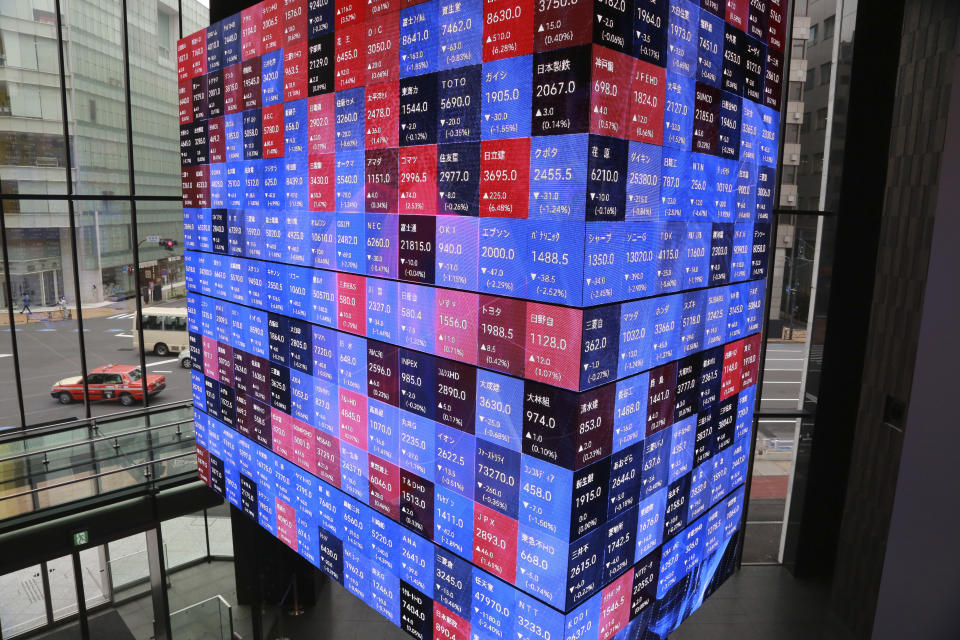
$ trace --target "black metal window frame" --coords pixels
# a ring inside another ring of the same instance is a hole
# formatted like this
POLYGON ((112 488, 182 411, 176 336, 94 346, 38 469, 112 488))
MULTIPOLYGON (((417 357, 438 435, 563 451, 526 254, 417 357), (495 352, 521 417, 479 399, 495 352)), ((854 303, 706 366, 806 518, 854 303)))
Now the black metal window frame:
MULTIPOLYGON (((7 193, 0 182, 0 241, 2 245, 3 283, 7 299, 7 314, 10 327, 11 352, 17 396, 21 431, 29 427, 24 403, 20 355, 18 349, 9 253, 5 206, 6 201, 36 200, 66 202, 69 222, 73 285, 72 291, 76 305, 76 323, 83 389, 83 409, 85 418, 92 418, 91 405, 87 380, 88 368, 86 359, 79 268, 77 252, 77 227, 75 203, 85 201, 125 202, 129 205, 130 227, 133 238, 138 238, 137 223, 137 204, 141 202, 182 202, 181 195, 138 195, 136 190, 130 74, 130 42, 128 1, 121 0, 122 65, 123 64, 128 190, 127 195, 105 194, 76 194, 74 188, 73 143, 70 132, 64 48, 63 5, 62 0, 55 0, 56 35, 63 148, 65 159, 66 192, 62 194, 29 194, 7 193)), ((138 243, 133 241, 132 260, 137 267, 134 271, 136 324, 139 344, 138 353, 140 370, 144 373, 140 380, 145 408, 151 407, 151 400, 147 392, 146 365, 142 325, 141 275, 138 243)), ((183 1, 177 0, 178 39, 183 37, 183 1)), ((65 282, 64 287, 69 288, 71 284, 65 282)))

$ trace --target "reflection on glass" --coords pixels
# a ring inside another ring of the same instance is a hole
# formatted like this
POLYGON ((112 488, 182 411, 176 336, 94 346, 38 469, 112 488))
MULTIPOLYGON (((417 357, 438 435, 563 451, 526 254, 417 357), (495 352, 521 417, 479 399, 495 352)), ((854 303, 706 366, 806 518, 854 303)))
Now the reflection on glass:
MULTIPOLYGON (((0 35, 4 72, 0 88, 0 190, 5 194, 62 194, 66 192, 66 149, 62 133, 61 95, 57 48, 56 19, 53 0, 21 0, 0 3, 0 14, 6 18, 0 22, 0 35)), ((32 226, 45 227, 42 220, 36 220, 32 226)), ((33 205, 23 208, 23 213, 33 212, 33 205)), ((7 208, 6 213, 16 213, 7 208)))
POLYGON ((133 0, 127 4, 129 23, 138 27, 129 29, 131 109, 136 190, 139 195, 180 195, 180 168, 179 141, 171 132, 179 131, 176 68, 176 43, 179 20, 177 2, 167 3, 152 0, 133 0))
POLYGON ((24 633, 46 624, 45 599, 40 565, 30 567, 0 576, 0 633, 5 638, 24 633))
POLYGON ((743 556, 743 562, 750 564, 763 564, 778 563, 782 561, 783 530, 785 515, 789 507, 789 491, 797 444, 797 432, 799 420, 783 418, 760 418, 757 423, 757 435, 749 502, 748 517, 743 556))
POLYGON ((194 0, 182 0, 181 4, 182 12, 182 36, 191 34, 209 25, 209 2, 194 0))
POLYGON ((65 5, 63 37, 65 64, 71 90, 67 93, 76 193, 94 195, 129 194, 129 164, 128 160, 121 16, 121 3, 101 3, 82 0, 75 0, 65 5))

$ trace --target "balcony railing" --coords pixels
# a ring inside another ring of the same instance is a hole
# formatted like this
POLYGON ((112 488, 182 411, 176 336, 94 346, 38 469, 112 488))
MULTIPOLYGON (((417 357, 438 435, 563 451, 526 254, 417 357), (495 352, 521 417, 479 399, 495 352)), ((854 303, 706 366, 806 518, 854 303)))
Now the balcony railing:
POLYGON ((5 433, 0 437, 0 520, 21 516, 68 503, 138 486, 148 487, 156 482, 176 477, 186 477, 196 474, 193 414, 189 403, 181 402, 68 423, 5 433))

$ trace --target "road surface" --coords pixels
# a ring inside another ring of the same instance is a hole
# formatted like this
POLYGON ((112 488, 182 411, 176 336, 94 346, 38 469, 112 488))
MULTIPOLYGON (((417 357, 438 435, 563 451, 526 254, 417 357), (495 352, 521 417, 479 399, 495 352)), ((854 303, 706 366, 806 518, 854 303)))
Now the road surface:
MULTIPOLYGON (((39 321, 15 325, 27 424, 31 425, 69 418, 85 418, 83 403, 60 405, 49 395, 52 384, 60 378, 79 375, 81 371, 76 320, 39 321)), ((114 363, 139 365, 139 354, 132 344, 134 311, 121 306, 102 316, 84 319, 84 335, 88 369, 114 363)), ((16 393, 9 325, 0 328, 0 426, 19 426, 20 421, 16 393)), ((167 378, 167 388, 152 399, 152 403, 164 403, 188 399, 190 395, 190 378, 188 370, 180 368, 175 355, 162 358, 148 354, 145 359, 148 372, 162 374, 167 378)), ((91 405, 91 415, 100 416, 128 409, 115 402, 104 402, 91 405)))

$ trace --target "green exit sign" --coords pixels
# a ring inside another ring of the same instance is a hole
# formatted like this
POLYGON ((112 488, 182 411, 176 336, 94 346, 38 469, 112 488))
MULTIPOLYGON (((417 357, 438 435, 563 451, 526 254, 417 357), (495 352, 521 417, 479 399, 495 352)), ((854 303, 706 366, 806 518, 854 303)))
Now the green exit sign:
POLYGON ((79 547, 87 545, 89 542, 89 535, 88 531, 84 530, 84 531, 75 532, 73 535, 73 543, 75 547, 79 547))

